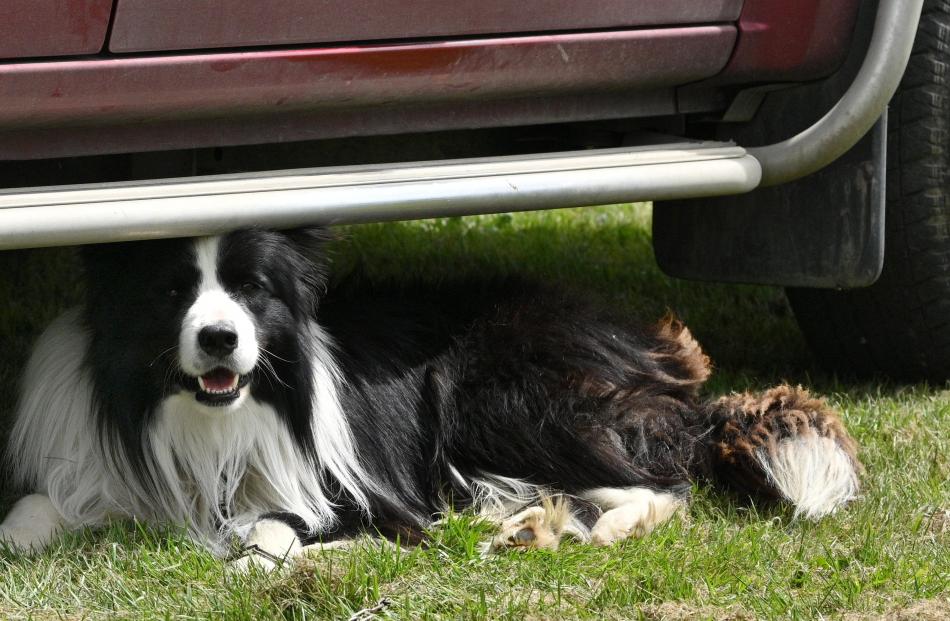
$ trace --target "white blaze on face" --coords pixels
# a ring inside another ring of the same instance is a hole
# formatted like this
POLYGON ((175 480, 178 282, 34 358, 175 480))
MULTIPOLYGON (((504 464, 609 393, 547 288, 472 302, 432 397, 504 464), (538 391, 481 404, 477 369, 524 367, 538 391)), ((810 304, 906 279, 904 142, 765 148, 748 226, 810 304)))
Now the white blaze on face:
POLYGON ((196 264, 200 274, 197 298, 185 315, 180 335, 180 363, 183 371, 192 376, 199 376, 219 367, 224 367, 242 375, 249 373, 255 367, 258 356, 258 348, 254 323, 248 312, 228 294, 217 277, 217 263, 220 241, 219 237, 198 238, 195 242, 196 264), (214 326, 225 326, 237 334, 237 345, 233 352, 223 358, 218 358, 210 355, 200 348, 198 337, 202 329, 214 326))

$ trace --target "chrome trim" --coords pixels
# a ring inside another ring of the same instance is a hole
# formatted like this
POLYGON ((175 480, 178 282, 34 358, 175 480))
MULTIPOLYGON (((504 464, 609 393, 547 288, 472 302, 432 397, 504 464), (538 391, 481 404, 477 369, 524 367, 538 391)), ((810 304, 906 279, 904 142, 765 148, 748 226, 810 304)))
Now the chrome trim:
POLYGON ((269 172, 156 181, 36 188, 0 192, 0 249, 65 245, 212 234, 249 226, 284 228, 316 223, 337 224, 567 207, 647 200, 663 200, 747 192, 758 185, 761 172, 758 162, 739 147, 721 143, 688 143, 525 156, 269 172))

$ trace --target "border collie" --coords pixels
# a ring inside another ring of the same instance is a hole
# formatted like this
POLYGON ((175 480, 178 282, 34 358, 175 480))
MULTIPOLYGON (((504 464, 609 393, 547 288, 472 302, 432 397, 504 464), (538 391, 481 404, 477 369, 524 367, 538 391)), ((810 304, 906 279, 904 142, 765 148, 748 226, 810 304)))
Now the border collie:
POLYGON ((601 545, 646 533, 681 508, 692 482, 710 483, 749 496, 787 501, 806 518, 824 517, 857 494, 860 468, 854 443, 833 411, 799 387, 779 386, 766 392, 703 400, 698 390, 710 373, 709 361, 685 327, 670 319, 646 330, 560 289, 511 279, 382 284, 355 277, 329 288, 323 228, 285 232, 247 230, 216 237, 89 246, 82 251, 88 283, 85 304, 60 316, 39 338, 26 370, 8 454, 14 478, 29 494, 17 502, 0 527, 0 538, 16 550, 40 550, 64 530, 99 525, 116 516, 184 527, 214 551, 223 552, 235 539, 244 545, 240 561, 270 567, 312 545, 329 545, 364 532, 415 541, 450 506, 481 510, 500 526, 488 549, 555 547, 564 535, 601 545))

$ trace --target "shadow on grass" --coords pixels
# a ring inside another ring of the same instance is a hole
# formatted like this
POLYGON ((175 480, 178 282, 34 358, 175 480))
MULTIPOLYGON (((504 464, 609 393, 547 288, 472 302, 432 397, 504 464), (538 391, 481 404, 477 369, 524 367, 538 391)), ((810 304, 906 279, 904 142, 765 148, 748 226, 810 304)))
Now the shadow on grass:
MULTIPOLYGON (((785 380, 827 390, 862 391, 862 385, 842 386, 819 369, 811 358, 781 288, 688 282, 669 278, 659 271, 652 254, 649 205, 630 205, 355 226, 339 230, 341 238, 329 248, 339 275, 358 265, 372 278, 415 277, 437 279, 463 274, 519 274, 561 284, 593 297, 643 323, 652 323, 669 311, 686 322, 714 362, 716 372, 708 386, 710 394, 761 387, 785 380)), ((14 403, 15 385, 34 337, 58 312, 76 303, 81 297, 80 275, 73 249, 51 249, 0 253, 0 296, 5 302, 0 318, 0 337, 6 354, 0 364, 0 426, 6 428, 14 403)))
MULTIPOLYGON (((814 387, 819 392, 847 392, 853 395, 891 390, 878 384, 842 384, 820 371, 811 358, 781 288, 688 282, 667 277, 658 269, 652 254, 649 205, 641 204, 355 226, 339 229, 340 239, 329 246, 336 274, 344 274, 358 265, 369 277, 441 279, 466 274, 518 274, 570 287, 642 322, 651 323, 670 311, 686 323, 714 361, 716 371, 706 388, 710 394, 765 387, 783 380, 814 387)), ((74 248, 0 252, 0 299, 5 300, 0 319, 0 338, 6 355, 0 361, 0 430, 5 437, 15 400, 16 384, 34 338, 53 317, 81 299, 80 272, 74 248)))
POLYGON ((717 369, 712 390, 721 391, 786 381, 809 383, 820 373, 811 358, 781 288, 687 282, 670 278, 660 272, 653 257, 648 210, 643 205, 548 212, 540 214, 501 215, 355 227, 343 231, 348 239, 336 246, 335 259, 342 272, 356 263, 372 277, 397 278, 406 274, 435 279, 461 274, 517 273, 565 285, 583 294, 602 299, 607 306, 628 313, 640 323, 653 323, 669 311, 684 320, 712 358, 717 369))

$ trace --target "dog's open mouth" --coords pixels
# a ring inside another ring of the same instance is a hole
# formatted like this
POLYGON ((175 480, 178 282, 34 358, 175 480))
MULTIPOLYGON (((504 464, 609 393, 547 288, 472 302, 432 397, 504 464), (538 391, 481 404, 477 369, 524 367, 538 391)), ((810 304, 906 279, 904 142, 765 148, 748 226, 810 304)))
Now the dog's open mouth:
POLYGON ((235 401, 240 395, 240 390, 250 382, 250 375, 240 375, 229 369, 222 367, 218 367, 198 377, 183 375, 181 379, 182 386, 187 390, 195 392, 195 397, 197 401, 206 405, 217 406, 227 405, 235 401))

